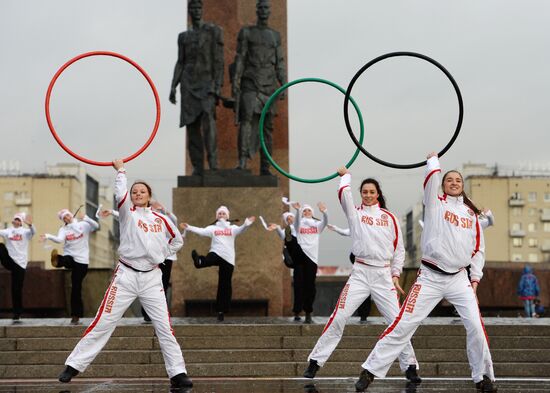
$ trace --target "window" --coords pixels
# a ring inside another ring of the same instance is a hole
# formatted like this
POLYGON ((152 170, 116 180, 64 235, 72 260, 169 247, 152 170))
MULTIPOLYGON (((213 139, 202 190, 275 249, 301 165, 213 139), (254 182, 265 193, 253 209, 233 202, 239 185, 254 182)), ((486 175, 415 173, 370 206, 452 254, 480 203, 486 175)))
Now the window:
POLYGON ((550 192, 545 192, 544 195, 544 202, 550 202, 550 192))
POLYGON ((12 201, 14 198, 14 193, 12 192, 5 192, 4 195, 4 200, 7 201, 12 201))
POLYGON ((521 207, 513 207, 512 206, 511 211, 512 216, 521 216, 523 212, 521 207))
POLYGON ((511 229, 514 231, 520 231, 522 228, 521 223, 513 223, 511 229))
POLYGON ((513 247, 522 247, 523 245, 523 238, 514 238, 513 237, 512 242, 513 247))
POLYGON ((529 192, 528 195, 528 201, 531 202, 536 202, 537 200, 537 193, 535 192, 529 192))
POLYGON ((537 262, 539 261, 538 256, 538 254, 534 253, 529 253, 528 257, 528 261, 531 262, 537 262))
POLYGON ((550 232, 550 224, 549 222, 545 222, 543 225, 544 232, 550 232))
POLYGON ((538 239, 534 238, 530 238, 529 237, 528 242, 529 247, 538 247, 538 239))
POLYGON ((522 254, 519 254, 515 253, 513 254, 512 255, 512 261, 515 262, 521 262, 523 258, 522 259, 522 254))
POLYGON ((537 214, 537 210, 539 209, 535 208, 529 208, 528 213, 529 216, 536 216, 537 214))
POLYGON ((99 201, 99 183, 94 179, 88 175, 86 175, 86 214, 90 217, 95 217, 95 214, 98 207, 99 201))
POLYGON ((536 223, 529 223, 528 226, 528 232, 536 232, 536 223))
POLYGON ((511 195, 510 199, 516 200, 520 200, 521 198, 521 193, 519 192, 515 192, 511 195))

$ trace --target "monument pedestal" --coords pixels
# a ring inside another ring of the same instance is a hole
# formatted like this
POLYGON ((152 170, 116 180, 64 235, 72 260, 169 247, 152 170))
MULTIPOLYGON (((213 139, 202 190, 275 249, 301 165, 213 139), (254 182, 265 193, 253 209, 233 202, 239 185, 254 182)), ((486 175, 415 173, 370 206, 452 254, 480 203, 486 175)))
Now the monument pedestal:
MULTIPOLYGON (((195 183, 200 176, 183 176, 178 178, 179 187, 173 189, 173 211, 180 221, 199 227, 205 227, 215 221, 215 211, 221 205, 227 206, 231 213, 231 219, 241 220, 235 225, 242 225, 247 216, 256 216, 256 222, 243 233, 237 237, 235 242, 236 260, 232 283, 233 299, 244 306, 248 314, 265 315, 265 307, 269 316, 280 316, 290 313, 290 300, 291 286, 290 271, 282 262, 282 242, 276 233, 266 231, 259 220, 260 215, 268 222, 281 222, 281 201, 282 193, 276 182, 277 177, 242 175, 238 176, 229 176, 225 182, 225 186, 207 187, 195 183), (259 182, 258 186, 235 186, 235 184, 245 184, 246 179, 259 182), (274 186, 264 186, 261 182, 275 181, 274 186)), ((216 298, 218 279, 218 267, 196 269, 191 258, 191 252, 194 248, 202 255, 206 255, 210 247, 211 239, 187 232, 184 246, 177 255, 177 262, 173 264, 172 277, 172 313, 177 316, 192 315, 197 308, 186 306, 205 304, 216 298)), ((218 180, 204 176, 201 182, 218 180)), ((239 309, 235 309, 229 316, 238 314, 239 309)))

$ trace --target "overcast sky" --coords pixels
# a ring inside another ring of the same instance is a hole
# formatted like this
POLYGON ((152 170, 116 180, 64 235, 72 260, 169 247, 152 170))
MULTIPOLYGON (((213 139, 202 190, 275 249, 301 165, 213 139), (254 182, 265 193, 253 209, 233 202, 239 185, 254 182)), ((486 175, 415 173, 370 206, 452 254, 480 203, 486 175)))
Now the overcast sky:
MULTIPOLYGON (((528 161, 548 166, 549 152, 550 32, 548 28, 550 2, 542 0, 381 1, 349 0, 338 2, 326 0, 288 0, 288 55, 289 79, 317 77, 331 80, 345 88, 359 67, 381 54, 396 51, 414 51, 433 57, 449 70, 461 88, 465 106, 464 123, 458 140, 442 160, 444 168, 456 168, 469 161, 512 166, 528 161)), ((184 173, 184 132, 178 128, 179 108, 167 102, 176 53, 177 34, 185 29, 186 1, 178 0, 149 1, 145 0, 89 1, 61 0, 1 0, 0 5, 1 90, 0 95, 0 160, 19 160, 24 172, 43 171, 45 164, 74 161, 52 139, 44 118, 44 95, 52 75, 67 59, 90 50, 109 50, 125 54, 140 64, 154 80, 162 102, 162 121, 157 138, 143 155, 128 165, 129 173, 151 181, 158 198, 171 204, 171 188, 176 185, 176 177, 184 173)), ((383 61, 365 72, 352 91, 365 120, 365 147, 384 160, 406 163, 421 161, 429 151, 442 149, 456 126, 458 106, 454 92, 443 74, 430 64, 409 57, 383 61)), ((134 152, 147 137, 154 122, 153 97, 143 78, 122 62, 99 58, 74 64, 58 81, 52 101, 52 117, 64 142, 82 154, 100 161, 134 152)), ((291 173, 305 177, 324 177, 349 160, 355 149, 345 129, 342 112, 343 94, 327 86, 309 84, 294 86, 289 93, 290 145, 291 173)), ((374 176, 380 180, 390 208, 400 216, 421 197, 422 170, 397 170, 385 168, 360 155, 351 169, 356 186, 363 177, 374 176)), ((311 185, 291 182, 291 198, 310 203, 326 201, 332 223, 346 225, 335 195, 337 180, 326 183, 311 185)), ((346 264, 350 240, 329 232, 321 236, 320 264, 346 264)), ((106 182, 112 181, 113 169, 88 168, 106 182)))

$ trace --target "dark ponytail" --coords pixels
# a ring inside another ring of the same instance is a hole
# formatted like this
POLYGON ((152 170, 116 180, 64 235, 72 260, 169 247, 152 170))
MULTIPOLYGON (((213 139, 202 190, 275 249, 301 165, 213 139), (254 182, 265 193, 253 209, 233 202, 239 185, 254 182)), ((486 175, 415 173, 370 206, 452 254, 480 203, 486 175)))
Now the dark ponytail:
MULTIPOLYGON (((464 204, 468 206, 471 210, 473 210, 476 215, 481 215, 482 211, 469 199, 464 190, 463 190, 461 194, 463 198, 464 204)), ((449 173, 458 173, 462 180, 463 186, 464 188, 464 180, 461 173, 455 170, 451 170, 446 172, 442 178, 442 181, 441 185, 444 190, 444 185, 445 179, 449 173)))
POLYGON ((379 195, 378 198, 378 202, 381 208, 386 209, 387 209, 386 204, 385 198, 382 192, 380 185, 378 181, 372 178, 367 178, 363 180, 359 189, 360 192, 362 192, 362 189, 365 184, 373 184, 375 187, 379 195))

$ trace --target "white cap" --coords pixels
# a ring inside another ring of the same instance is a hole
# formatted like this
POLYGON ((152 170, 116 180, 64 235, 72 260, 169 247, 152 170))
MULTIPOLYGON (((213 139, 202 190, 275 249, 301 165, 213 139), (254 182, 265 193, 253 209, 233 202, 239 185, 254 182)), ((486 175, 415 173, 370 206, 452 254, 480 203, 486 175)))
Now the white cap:
POLYGON ((230 214, 228 207, 227 209, 227 207, 222 205, 222 206, 219 207, 216 211, 216 216, 217 216, 219 212, 224 211, 227 215, 228 219, 230 214))
POLYGON ((23 212, 18 212, 13 216, 13 220, 18 219, 23 223, 25 222, 26 214, 23 212))
POLYGON ((303 214, 304 210, 309 209, 312 213, 313 214, 314 214, 314 210, 310 205, 306 204, 304 204, 301 209, 301 213, 303 214))
POLYGON ((73 218, 73 214, 67 209, 62 209, 56 214, 58 214, 58 218, 62 221, 63 221, 63 219, 66 215, 70 215, 71 219, 73 218))
POLYGON ((285 212, 284 214, 283 212, 282 218, 283 216, 283 221, 286 223, 289 216, 295 217, 295 215, 291 212, 285 212))

